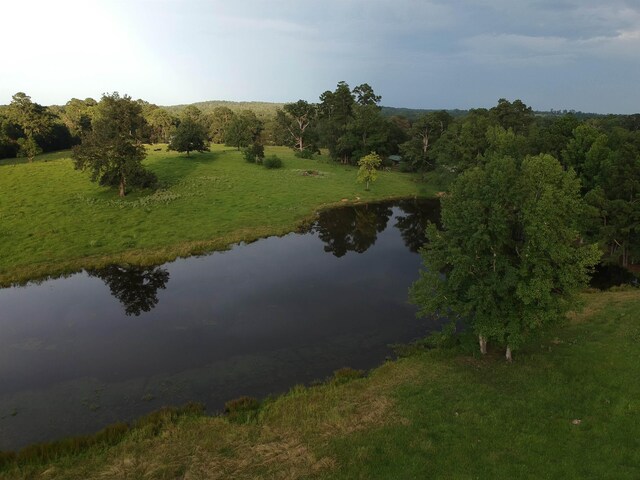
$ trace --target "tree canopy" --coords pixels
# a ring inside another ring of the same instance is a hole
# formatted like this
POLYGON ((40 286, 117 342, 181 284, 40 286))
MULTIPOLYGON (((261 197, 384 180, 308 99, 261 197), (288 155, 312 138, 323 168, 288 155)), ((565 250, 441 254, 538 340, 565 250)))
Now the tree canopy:
POLYGON ((207 130, 201 112, 197 107, 190 106, 182 112, 182 117, 179 124, 174 133, 168 146, 168 150, 173 150, 179 152, 186 152, 188 157, 191 151, 195 151, 204 152, 209 150, 207 134, 207 130))
POLYGON ((155 175, 143 168, 142 162, 146 156, 146 151, 139 138, 145 123, 141 113, 141 107, 127 95, 121 96, 115 91, 113 94, 105 94, 95 108, 91 131, 85 134, 80 145, 74 147, 72 155, 76 169, 89 170, 92 180, 106 186, 118 186, 120 197, 125 196, 127 186, 139 186, 146 187, 153 186, 156 181, 155 175))
POLYGON ((442 199, 442 230, 431 224, 427 233, 429 241, 421 252, 425 268, 411 290, 411 297, 424 316, 434 314, 463 322, 479 336, 482 352, 486 351, 486 341, 490 340, 506 348, 507 359, 511 359, 511 352, 519 347, 529 334, 561 319, 566 311, 575 305, 577 293, 587 284, 589 270, 598 260, 600 255, 596 246, 582 243, 577 223, 586 210, 580 196, 580 183, 572 171, 564 171, 559 162, 549 155, 526 157, 520 164, 507 157, 490 158, 486 165, 473 168, 460 175, 453 184, 450 193, 442 199))

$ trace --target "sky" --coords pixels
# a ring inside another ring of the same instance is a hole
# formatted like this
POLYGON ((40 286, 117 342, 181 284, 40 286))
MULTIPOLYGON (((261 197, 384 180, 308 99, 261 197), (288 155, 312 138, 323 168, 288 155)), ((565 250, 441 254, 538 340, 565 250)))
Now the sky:
POLYGON ((349 0, 2 0, 0 26, 0 104, 9 104, 12 95, 21 90, 43 105, 63 104, 73 97, 99 99, 103 93, 116 91, 163 106, 212 100, 291 102, 301 99, 317 103, 319 95, 344 80, 351 86, 369 83, 387 106, 436 109, 493 107, 499 98, 520 99, 537 110, 563 109, 601 113, 640 113, 640 0, 349 0))

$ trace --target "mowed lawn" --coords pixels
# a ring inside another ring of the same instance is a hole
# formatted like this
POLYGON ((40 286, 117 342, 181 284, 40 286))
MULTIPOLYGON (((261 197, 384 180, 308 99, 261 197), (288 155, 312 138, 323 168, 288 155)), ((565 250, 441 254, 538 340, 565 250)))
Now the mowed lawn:
POLYGON ((145 478, 164 479, 277 479, 300 478, 337 479, 628 479, 640 479, 640 291, 636 290, 585 294, 586 309, 567 324, 531 342, 516 354, 514 364, 506 364, 500 351, 490 351, 487 359, 475 356, 475 342, 445 350, 417 351, 408 357, 383 365, 362 379, 343 374, 321 386, 293 388, 288 394, 268 401, 250 415, 231 417, 184 416, 159 428, 142 427, 129 431, 116 446, 98 446, 44 463, 25 457, 21 465, 9 464, 0 469, 0 478, 97 479, 145 478))
POLYGON ((0 160, 0 284, 117 262, 148 264, 224 247, 232 243, 290 231, 320 208, 334 204, 419 195, 433 195, 436 190, 417 182, 417 176, 395 172, 380 172, 379 178, 368 193, 356 180, 357 168, 332 163, 326 157, 310 160, 296 158, 290 149, 281 147, 266 148, 266 155, 278 154, 284 163, 284 169, 272 170, 245 162, 240 152, 230 147, 213 146, 211 152, 187 155, 166 151, 164 146, 150 147, 145 165, 157 174, 162 187, 158 191, 132 192, 121 200, 114 189, 102 188, 91 182, 87 173, 74 170, 69 151, 38 156, 32 164, 11 160, 0 160), (319 171, 320 175, 303 175, 307 169, 319 171))

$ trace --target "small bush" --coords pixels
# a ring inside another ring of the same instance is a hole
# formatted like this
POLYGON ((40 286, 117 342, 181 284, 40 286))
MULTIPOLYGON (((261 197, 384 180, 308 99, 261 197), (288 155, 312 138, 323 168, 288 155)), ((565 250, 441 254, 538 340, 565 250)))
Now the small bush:
POLYGON ((254 397, 243 396, 236 399, 231 400, 225 403, 225 412, 229 421, 236 423, 249 423, 256 420, 260 406, 260 402, 254 397))
POLYGON ((255 143, 250 146, 244 149, 243 150, 243 155, 245 160, 250 163, 254 163, 261 164, 264 158, 264 145, 257 143, 255 143))
POLYGON ((281 168, 283 165, 282 160, 278 157, 275 155, 273 155, 263 160, 263 163, 264 167, 268 169, 274 169, 281 168))

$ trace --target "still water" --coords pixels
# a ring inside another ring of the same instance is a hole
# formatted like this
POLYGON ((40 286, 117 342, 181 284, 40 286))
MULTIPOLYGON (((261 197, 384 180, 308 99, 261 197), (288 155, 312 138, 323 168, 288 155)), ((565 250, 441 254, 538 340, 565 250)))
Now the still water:
POLYGON ((407 290, 418 275, 421 260, 417 253, 427 220, 438 221, 438 201, 403 201, 336 209, 322 213, 313 225, 303 231, 236 246, 228 251, 184 259, 151 268, 116 266, 0 291, 0 450, 17 449, 27 444, 96 431, 110 423, 129 420, 166 405, 178 405, 191 401, 203 402, 211 413, 221 410, 225 401, 245 394, 260 397, 285 391, 294 385, 324 379, 340 367, 372 368, 391 354, 390 344, 412 341, 439 327, 435 322, 415 318, 416 308, 407 302, 407 290))

